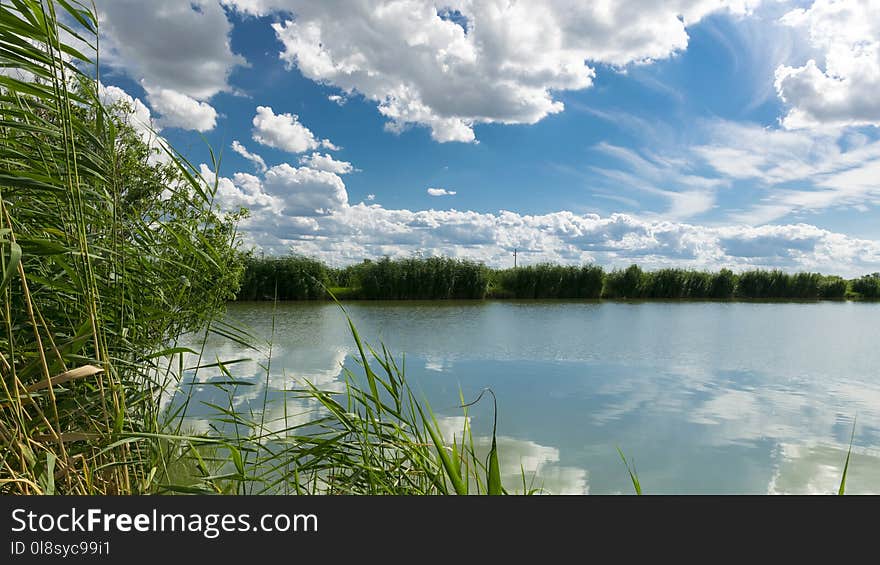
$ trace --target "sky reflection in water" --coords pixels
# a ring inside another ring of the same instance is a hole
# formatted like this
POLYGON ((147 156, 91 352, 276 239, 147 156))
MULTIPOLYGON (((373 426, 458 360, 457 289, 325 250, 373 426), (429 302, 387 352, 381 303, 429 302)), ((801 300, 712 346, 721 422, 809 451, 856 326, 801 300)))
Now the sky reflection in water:
MULTIPOLYGON (((346 305, 362 337, 376 346, 383 342, 402 360, 405 353, 407 377, 440 415, 449 433, 462 427, 461 411, 457 408, 459 389, 470 399, 488 386, 497 394, 499 405, 499 445, 505 485, 521 488, 520 464, 539 487, 554 493, 627 493, 633 491, 616 447, 633 459, 646 493, 833 493, 838 487, 854 417, 858 418, 847 492, 880 492, 880 350, 875 346, 880 305, 848 303, 788 304, 720 303, 609 303, 535 302, 411 303, 351 303, 346 305)), ((355 347, 341 311, 334 304, 278 304, 266 420, 283 427, 285 389, 294 386, 296 379, 307 379, 325 388, 340 387, 342 365, 359 372, 350 356, 355 347)), ((207 360, 253 358, 232 366, 231 373, 254 384, 239 388, 231 400, 235 407, 258 409, 266 393, 265 360, 257 353, 214 337, 209 342, 207 360)), ((228 317, 268 340, 271 334, 272 304, 233 304, 228 317)), ((231 398, 215 386, 197 386, 189 414, 192 427, 205 430, 214 411, 203 403, 229 404, 231 398)), ((479 450, 491 432, 491 404, 484 401, 470 412, 479 450)), ((288 397, 286 414, 295 421, 306 421, 318 406, 288 397)), ((217 370, 201 373, 201 380, 221 380, 217 370)))

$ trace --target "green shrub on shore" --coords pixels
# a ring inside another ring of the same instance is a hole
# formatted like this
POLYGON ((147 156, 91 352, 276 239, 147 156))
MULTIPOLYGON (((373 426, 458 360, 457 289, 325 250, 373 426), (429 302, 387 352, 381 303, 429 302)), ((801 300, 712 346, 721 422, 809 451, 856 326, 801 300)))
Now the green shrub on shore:
POLYGON ((859 297, 865 299, 880 299, 880 273, 873 273, 854 280, 851 283, 852 291, 859 297))
POLYGON ((339 299, 429 300, 444 299, 600 299, 783 300, 828 300, 849 298, 880 299, 880 273, 849 281, 839 277, 805 272, 791 274, 778 270, 749 270, 738 274, 728 269, 712 272, 672 268, 646 271, 636 265, 607 272, 599 265, 570 266, 545 263, 515 268, 493 269, 476 262, 442 257, 368 260, 345 268, 330 269, 318 260, 294 256, 277 258, 249 259, 238 300, 273 299, 276 283, 280 300, 300 300, 330 298, 330 294, 339 299))
POLYGON ((531 299, 563 298, 578 299, 596 299, 601 296, 604 273, 601 267, 593 265, 579 266, 567 266, 546 264, 494 271, 495 293, 508 298, 531 299))
POLYGON ((250 256, 245 259, 245 268, 237 300, 312 300, 323 299, 327 296, 325 289, 330 283, 328 268, 320 261, 306 257, 293 255, 283 257, 255 258, 250 256))
POLYGON ((349 288, 348 294, 353 297, 369 300, 392 300, 481 299, 486 297, 489 286, 489 270, 483 264, 465 260, 441 257, 392 259, 386 257, 376 261, 366 260, 361 263, 334 272, 336 286, 349 288))

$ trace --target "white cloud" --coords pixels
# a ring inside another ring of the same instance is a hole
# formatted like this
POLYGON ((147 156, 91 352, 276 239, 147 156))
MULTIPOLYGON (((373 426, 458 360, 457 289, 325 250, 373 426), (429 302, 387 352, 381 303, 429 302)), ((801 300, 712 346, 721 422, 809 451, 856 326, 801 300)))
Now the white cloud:
POLYGON ((347 101, 347 98, 343 96, 339 95, 330 95, 329 97, 328 95, 328 100, 335 103, 340 106, 344 106, 347 101))
POLYGON ((377 104, 391 131, 399 131, 412 124, 428 126, 435 141, 475 141, 473 126, 480 123, 532 124, 565 108, 554 94, 566 90, 578 90, 591 87, 595 73, 592 62, 619 66, 662 59, 688 47, 687 27, 713 12, 725 9, 743 14, 758 4, 758 0, 681 0, 663 3, 641 0, 610 2, 579 2, 552 0, 540 3, 527 2, 454 0, 439 7, 429 0, 311 2, 304 0, 226 0, 228 4, 245 13, 264 15, 277 10, 283 19, 272 26, 283 46, 280 58, 312 80, 338 87, 348 95, 358 93, 377 104))
POLYGON ((440 188, 427 188, 427 194, 434 197, 441 196, 453 196, 458 193, 455 191, 450 191, 446 189, 440 188))
POLYGON ((199 168, 201 175, 210 186, 217 182, 217 203, 224 211, 234 211, 241 207, 258 210, 263 209, 273 209, 280 204, 277 200, 263 191, 262 182, 258 177, 245 173, 236 173, 232 179, 221 177, 217 178, 214 172, 205 164, 201 164, 199 168))
POLYGON ((862 135, 826 129, 788 131, 768 129, 756 125, 716 121, 709 126, 710 143, 693 147, 692 151, 725 179, 745 181, 764 192, 759 201, 748 209, 731 214, 733 219, 754 224, 768 222, 798 211, 818 211, 841 206, 866 208, 867 204, 877 205, 880 200, 880 140, 871 140, 862 135))
POLYGON ((99 4, 99 18, 102 37, 102 61, 126 72, 137 80, 173 90, 199 100, 206 100, 218 92, 231 90, 228 83, 229 75, 235 67, 246 64, 245 58, 232 52, 229 37, 231 25, 222 6, 217 1, 203 0, 184 2, 177 0, 154 0, 147 2, 136 0, 113 0, 99 4))
POLYGON ((318 140, 310 130, 300 123, 298 115, 287 113, 275 114, 271 107, 263 106, 258 106, 256 114, 252 122, 254 127, 252 134, 254 140, 265 145, 293 153, 299 153, 323 147, 333 150, 339 149, 328 140, 318 140))
POLYGON ((212 130, 216 126, 217 112, 211 105, 205 102, 200 102, 182 93, 169 89, 144 85, 149 104, 160 116, 157 123, 163 127, 175 127, 203 132, 212 130))
POLYGON ((262 173, 268 169, 263 158, 259 155, 251 152, 238 141, 234 140, 231 146, 232 149, 246 159, 252 162, 257 170, 262 173))
POLYGON ((368 194, 366 198, 367 198, 368 201, 373 201, 376 199, 376 195, 374 194, 368 194))
POLYGON ((300 164, 304 165, 310 168, 335 173, 340 175, 350 173, 355 170, 350 162, 335 160, 331 155, 314 152, 307 156, 304 156, 299 159, 300 164))
POLYGON ((816 0, 809 9, 794 9, 783 17, 782 23, 808 30, 811 45, 820 52, 824 61, 809 60, 801 67, 779 66, 776 72, 776 88, 779 96, 792 107, 781 123, 788 128, 853 125, 880 125, 880 98, 876 95, 880 87, 880 3, 873 1, 844 2, 833 0, 816 0))
MULTIPOLYGON (((768 486, 768 494, 832 495, 838 492, 849 450, 846 445, 839 445, 831 433, 825 433, 831 437, 822 442, 780 442, 776 450, 779 454, 773 475, 768 486)), ((860 463, 847 467, 846 493, 851 494, 880 494, 877 486, 880 480, 880 454, 876 450, 854 447, 852 451, 853 460, 860 463)), ((836 419, 827 426, 831 429, 840 422, 836 419)), ((786 437, 799 437, 796 432, 786 437)))
POLYGON ((608 267, 622 267, 634 262, 649 268, 672 266, 713 269, 782 268, 789 270, 809 270, 853 276, 880 269, 880 242, 854 238, 804 223, 753 227, 744 225, 707 226, 622 214, 604 216, 563 211, 539 215, 525 215, 509 211, 482 213, 473 211, 389 209, 375 204, 350 204, 343 180, 336 173, 285 164, 270 168, 262 178, 241 173, 219 181, 221 203, 234 208, 240 205, 250 206, 253 214, 242 226, 250 242, 270 252, 287 252, 291 249, 338 264, 357 262, 365 258, 384 256, 409 256, 416 252, 473 258, 494 265, 507 265, 514 247, 524 264, 547 261, 569 264, 596 262, 608 267))
POLYGON ((714 206, 716 198, 715 190, 727 184, 726 179, 709 177, 695 173, 693 159, 666 156, 646 151, 640 153, 634 150, 601 142, 594 148, 621 164, 625 168, 594 167, 593 170, 603 175, 616 188, 624 187, 630 190, 636 190, 646 195, 660 197, 665 204, 666 209, 662 216, 672 219, 684 219, 699 215, 709 210, 714 206))
POLYGON ((334 173, 304 167, 296 168, 285 163, 268 169, 264 177, 264 191, 282 200, 284 205, 282 213, 288 216, 301 216, 305 217, 326 215, 348 204, 348 198, 344 183, 340 177, 334 173))

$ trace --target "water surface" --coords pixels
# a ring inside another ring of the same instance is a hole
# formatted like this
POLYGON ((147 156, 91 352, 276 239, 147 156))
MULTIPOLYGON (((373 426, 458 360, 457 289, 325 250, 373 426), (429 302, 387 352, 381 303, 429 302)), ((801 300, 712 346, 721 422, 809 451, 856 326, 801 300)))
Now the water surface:
MULTIPOLYGON (((345 304, 363 338, 375 346, 384 343, 405 363, 408 378, 442 416, 448 430, 460 429, 459 390, 469 399, 488 386, 498 395, 499 447, 507 485, 516 486, 521 466, 551 493, 627 493, 633 491, 616 447, 633 459, 644 490, 653 493, 831 493, 837 490, 855 417, 857 421, 853 457, 848 478, 848 492, 880 492, 880 349, 877 345, 880 304, 836 302, 807 303, 475 301, 471 302, 354 302, 345 304)), ((235 375, 255 383, 233 401, 239 406, 261 406, 264 396, 271 398, 269 421, 286 412, 280 391, 305 378, 327 388, 338 387, 343 365, 356 372, 353 341, 339 307, 328 303, 231 303, 228 318, 272 342, 271 374, 267 384, 258 354, 215 337, 208 342, 208 358, 233 359, 252 357, 254 361, 235 364, 235 375)), ((209 386, 199 388, 191 413, 207 421, 213 411, 200 401, 221 402, 209 386)), ((491 405, 484 403, 471 412, 475 434, 491 431, 491 405)), ((304 407, 287 405, 288 419, 305 411, 304 407)))

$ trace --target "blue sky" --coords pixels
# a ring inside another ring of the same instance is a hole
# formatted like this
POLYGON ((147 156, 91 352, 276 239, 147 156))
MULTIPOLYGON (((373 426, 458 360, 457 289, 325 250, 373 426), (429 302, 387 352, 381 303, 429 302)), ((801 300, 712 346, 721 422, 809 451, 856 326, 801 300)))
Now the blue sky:
POLYGON ((131 119, 150 126, 191 159, 212 183, 208 145, 223 154, 218 181, 220 206, 251 208, 251 216, 243 225, 247 243, 271 253, 300 252, 343 264, 381 255, 446 254, 506 265, 515 247, 524 261, 714 268, 774 267, 855 275, 880 270, 880 102, 873 100, 880 83, 880 6, 871 2, 819 0, 812 2, 680 0, 662 3, 638 0, 591 4, 566 2, 494 2, 234 0, 184 3, 166 0, 145 7, 131 0, 101 2, 103 82, 112 98, 138 100, 142 105, 131 119))

